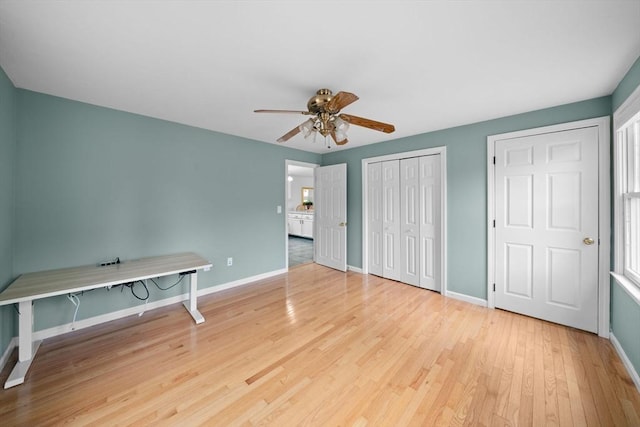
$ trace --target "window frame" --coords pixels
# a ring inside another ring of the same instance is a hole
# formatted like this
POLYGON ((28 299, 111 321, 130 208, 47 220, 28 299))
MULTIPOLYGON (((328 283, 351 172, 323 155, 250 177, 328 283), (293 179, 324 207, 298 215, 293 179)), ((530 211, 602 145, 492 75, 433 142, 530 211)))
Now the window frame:
MULTIPOLYGON (((628 266, 629 251, 628 246, 628 213, 630 201, 640 199, 640 187, 629 189, 630 173, 640 174, 640 152, 633 152, 640 149, 640 98, 640 85, 614 113, 613 127, 614 143, 614 230, 615 242, 613 258, 614 268, 612 274, 621 285, 640 303, 640 262, 636 272, 628 266), (635 137, 635 148, 630 150, 628 139, 629 132, 633 132, 635 137), (630 171, 631 166, 636 170, 630 171)), ((638 245, 635 254, 640 253, 640 237, 637 237, 638 245)))

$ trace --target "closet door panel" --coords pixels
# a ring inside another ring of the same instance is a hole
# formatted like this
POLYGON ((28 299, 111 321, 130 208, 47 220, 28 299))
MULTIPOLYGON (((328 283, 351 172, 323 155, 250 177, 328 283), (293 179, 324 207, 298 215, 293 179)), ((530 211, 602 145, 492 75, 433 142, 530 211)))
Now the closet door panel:
POLYGON ((367 196, 368 204, 367 208, 368 258, 368 263, 369 273, 381 276, 383 275, 383 239, 382 235, 383 225, 382 217, 383 213, 382 196, 383 191, 382 180, 382 163, 368 164, 367 176, 368 180, 368 192, 367 196))
POLYGON ((400 250, 400 163, 397 159, 390 161, 386 161, 382 163, 382 229, 383 251, 383 277, 401 281, 400 276, 401 269, 400 262, 401 259, 400 250))
POLYGON ((441 255, 436 248, 440 248, 441 207, 440 182, 440 155, 420 157, 419 162, 420 184, 420 246, 421 250, 420 265, 420 286, 432 290, 441 291, 440 276, 441 255))
POLYGON ((420 191, 419 158, 409 158, 400 160, 400 191, 401 197, 400 204, 401 222, 400 227, 401 249, 400 256, 402 268, 400 274, 400 281, 413 285, 419 285, 420 279, 419 265, 420 253, 420 227, 419 223, 420 213, 420 191))

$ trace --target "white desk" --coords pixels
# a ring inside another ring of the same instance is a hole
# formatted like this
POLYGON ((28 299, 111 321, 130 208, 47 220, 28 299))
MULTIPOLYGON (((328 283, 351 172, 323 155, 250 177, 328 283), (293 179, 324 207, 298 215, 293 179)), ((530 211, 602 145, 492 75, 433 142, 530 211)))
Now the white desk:
POLYGON ((33 301, 39 299, 89 290, 186 272, 190 272, 189 298, 184 305, 197 324, 204 322, 204 318, 197 309, 197 270, 211 268, 212 264, 195 253, 178 254, 140 259, 107 266, 84 266, 23 274, 8 286, 0 295, 0 306, 17 303, 19 307, 19 326, 18 337, 19 354, 18 361, 5 384, 5 389, 23 383, 27 372, 42 341, 33 341, 33 301))

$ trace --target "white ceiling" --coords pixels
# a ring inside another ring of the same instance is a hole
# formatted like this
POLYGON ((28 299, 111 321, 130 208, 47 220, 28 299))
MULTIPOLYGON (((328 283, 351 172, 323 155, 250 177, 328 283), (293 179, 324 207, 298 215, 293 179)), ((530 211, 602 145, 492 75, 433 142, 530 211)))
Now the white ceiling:
MULTIPOLYGON (((0 0, 0 64, 17 87, 271 143, 307 118, 299 115, 257 114, 252 111, 259 108, 304 110, 315 90, 324 87, 356 93, 361 98, 343 112, 394 124, 397 132, 388 134, 351 126, 348 145, 344 149, 611 94, 640 53, 640 0, 564 1, 118 1, 46 1, 0 0)), ((324 142, 313 143, 299 135, 284 144, 312 152, 327 152, 324 142)))

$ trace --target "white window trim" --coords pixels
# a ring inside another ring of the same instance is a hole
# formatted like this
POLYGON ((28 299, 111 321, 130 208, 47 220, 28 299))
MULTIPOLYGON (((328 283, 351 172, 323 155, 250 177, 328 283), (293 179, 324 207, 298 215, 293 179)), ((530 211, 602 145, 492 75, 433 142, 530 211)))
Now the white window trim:
POLYGON ((611 274, 625 291, 640 305, 640 288, 624 274, 624 201, 622 195, 622 182, 625 177, 625 167, 623 163, 624 154, 618 136, 619 130, 632 118, 640 111, 640 85, 634 91, 617 110, 613 113, 614 157, 614 240, 614 269, 611 274))

